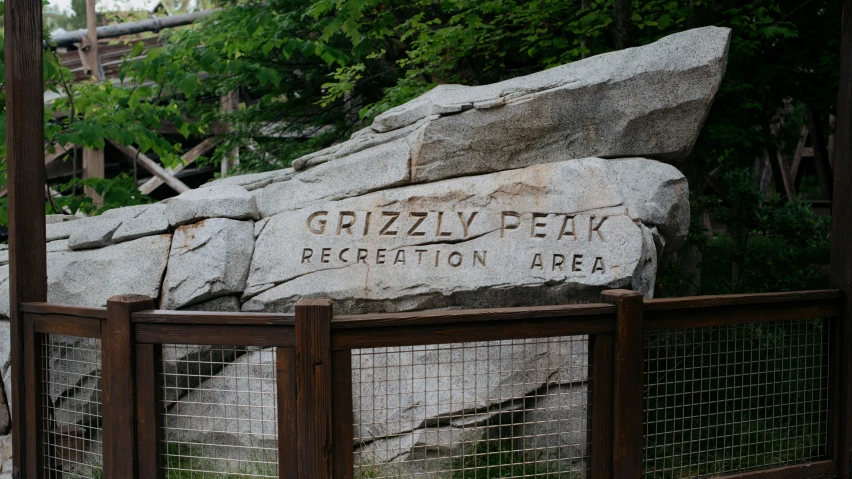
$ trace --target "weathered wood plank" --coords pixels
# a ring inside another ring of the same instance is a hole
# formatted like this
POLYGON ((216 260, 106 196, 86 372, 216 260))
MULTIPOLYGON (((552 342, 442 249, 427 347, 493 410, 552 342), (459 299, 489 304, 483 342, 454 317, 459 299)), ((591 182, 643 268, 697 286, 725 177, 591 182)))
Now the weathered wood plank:
POLYGON ((296 333, 298 454, 298 463, 299 477, 317 479, 331 479, 333 471, 332 456, 332 388, 331 333, 332 303, 328 300, 315 299, 307 300, 303 299, 296 304, 296 333))
POLYGON ((279 479, 298 479, 298 458, 297 454, 298 444, 297 437, 298 433, 297 426, 296 393, 296 364, 295 349, 291 347, 277 347, 276 353, 277 395, 278 419, 278 457, 279 479))
POLYGON ((32 322, 32 326, 37 333, 63 335, 90 338, 101 338, 101 327, 104 320, 92 318, 83 318, 79 317, 50 314, 43 315, 33 314, 26 314, 26 320, 32 322))
POLYGON ((835 128, 835 146, 833 204, 832 213, 830 286, 846 291, 845 304, 841 331, 842 352, 839 360, 840 376, 838 385, 840 402, 837 411, 840 424, 838 447, 835 456, 838 461, 838 477, 852 477, 852 239, 852 169, 852 0, 843 0, 843 10, 841 28, 841 66, 835 128))
POLYGON ((161 409, 163 405, 161 383, 158 379, 158 373, 162 359, 162 346, 153 344, 137 344, 135 363, 136 385, 137 443, 138 457, 138 479, 162 479, 164 475, 161 462, 162 456, 162 418, 161 409))
POLYGON ((107 310, 103 307, 86 307, 70 305, 56 304, 41 302, 29 302, 21 305, 21 311, 25 313, 48 314, 55 314, 71 316, 76 316, 88 318, 107 319, 107 310))
POLYGON ((219 325, 267 325, 290 326, 294 325, 294 315, 290 314, 257 313, 208 312, 157 310, 137 312, 133 316, 133 323, 140 323, 196 324, 219 325))
POLYGON ((351 350, 332 351, 332 379, 333 383, 332 402, 333 408, 332 412, 333 430, 332 448, 333 454, 333 473, 335 479, 353 479, 354 475, 353 426, 353 394, 352 371, 352 357, 351 350))
POLYGON ((835 477, 836 471, 835 462, 830 460, 804 464, 763 470, 718 477, 717 479, 827 479, 835 477))
POLYGON ((233 325, 210 325, 150 323, 136 323, 135 328, 135 340, 140 343, 165 344, 193 344, 270 347, 277 346, 293 346, 295 337, 294 326, 257 326, 249 327, 233 325))
POLYGON ((110 298, 107 303, 108 316, 103 331, 101 342, 102 351, 103 469, 105 477, 133 479, 137 477, 138 469, 137 454, 136 382, 134 365, 135 355, 131 317, 133 311, 153 308, 154 303, 149 297, 137 295, 121 295, 110 298))
POLYGON ((587 408, 589 417, 589 444, 590 464, 587 479, 612 479, 613 424, 614 372, 614 338, 612 334, 602 334, 589 336, 589 358, 591 366, 590 384, 588 390, 587 408))
POLYGON ((643 297, 641 293, 624 290, 603 291, 601 300, 617 306, 616 322, 614 366, 613 435, 612 476, 621 479, 639 479, 642 475, 642 466, 643 386, 644 350, 643 315, 643 297))

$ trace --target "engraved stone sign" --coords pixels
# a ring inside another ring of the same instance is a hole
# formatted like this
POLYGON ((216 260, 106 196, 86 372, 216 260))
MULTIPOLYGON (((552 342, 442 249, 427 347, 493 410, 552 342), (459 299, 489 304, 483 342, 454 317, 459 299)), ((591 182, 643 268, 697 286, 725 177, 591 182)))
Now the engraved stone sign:
POLYGON ((384 191, 278 214, 270 219, 258 238, 246 290, 246 311, 291 310, 298 299, 307 296, 331 297, 341 311, 382 311, 442 307, 463 304, 467 307, 502 306, 559 302, 569 294, 576 299, 594 299, 602 288, 632 287, 651 295, 658 252, 655 239, 677 241, 684 235, 688 211, 686 179, 672 166, 645 159, 607 160, 590 158, 384 191), (643 173, 647 195, 672 198, 670 204, 659 204, 659 198, 638 196, 619 173, 626 169, 643 173), (642 215, 652 203, 671 212, 669 223, 657 225, 642 215))

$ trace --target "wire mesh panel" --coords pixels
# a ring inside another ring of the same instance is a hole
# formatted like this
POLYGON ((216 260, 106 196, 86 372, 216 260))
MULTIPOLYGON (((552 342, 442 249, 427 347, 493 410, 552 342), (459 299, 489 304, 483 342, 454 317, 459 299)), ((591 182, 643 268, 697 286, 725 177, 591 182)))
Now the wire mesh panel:
POLYGON ((646 332, 644 466, 646 478, 687 478, 754 470, 826 459, 828 436, 828 334, 824 320, 806 320, 754 325, 744 325, 646 332))
POLYGON ((586 410, 588 368, 587 337, 569 337, 353 350, 353 384, 355 471, 356 478, 548 478, 578 478, 586 476, 588 423, 586 410))
POLYGON ((82 478, 96 478, 102 476, 101 347, 100 340, 56 335, 45 335, 41 346, 45 369, 42 374, 43 464, 45 477, 82 478))
POLYGON ((160 379, 163 390, 161 409, 163 416, 164 459, 165 477, 169 479, 256 478, 278 478, 277 456, 276 361, 275 349, 220 346, 164 345, 160 379))

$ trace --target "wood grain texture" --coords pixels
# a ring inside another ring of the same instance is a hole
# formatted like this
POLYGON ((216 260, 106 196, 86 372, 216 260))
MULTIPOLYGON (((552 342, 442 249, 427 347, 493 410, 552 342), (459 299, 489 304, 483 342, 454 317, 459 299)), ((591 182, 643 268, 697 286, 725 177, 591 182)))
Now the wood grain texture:
POLYGON ((590 460, 590 465, 587 476, 588 479, 612 479, 612 474, 614 371, 614 338, 612 334, 602 334, 589 336, 589 358, 591 366, 590 384, 588 388, 588 409, 589 433, 588 437, 590 460))
POLYGON ((34 329, 37 333, 64 335, 80 337, 101 339, 101 325, 104 320, 52 314, 37 314, 25 313, 25 320, 31 322, 34 329))
POLYGON ((102 383, 103 469, 105 478, 120 478, 133 479, 137 477, 138 470, 136 440, 136 429, 137 423, 136 412, 135 353, 131 318, 132 312, 154 308, 153 300, 145 296, 135 295, 121 295, 110 298, 107 303, 107 320, 102 332, 102 383))
POLYGON ((24 326, 19 305, 33 301, 47 301, 46 237, 44 197, 45 179, 44 156, 44 98, 41 1, 35 0, 7 0, 5 4, 4 20, 5 62, 7 185, 8 189, 10 329, 11 380, 12 384, 11 414, 14 419, 12 432, 14 475, 18 477, 30 468, 25 463, 24 436, 23 421, 17 420, 26 417, 27 401, 25 391, 23 338, 24 326))
MULTIPOLYGON (((23 338, 24 367, 26 379, 25 386, 26 415, 22 425, 25 457, 23 459, 26 468, 22 470, 25 478, 39 478, 43 476, 43 447, 44 443, 42 434, 44 430, 42 401, 43 403, 42 389, 45 360, 42 353, 42 345, 43 337, 25 324, 23 331, 23 338)), ((14 416, 15 422, 19 422, 20 416, 14 416)))
POLYGON ((166 310, 149 310, 133 314, 133 323, 140 323, 196 324, 221 325, 269 325, 290 326, 294 325, 294 315, 290 314, 217 312, 174 311, 166 310))
POLYGON ((617 305, 614 351, 613 422, 613 435, 612 476, 621 479, 639 479, 642 475, 642 465, 643 387, 644 345, 643 318, 643 297, 641 293, 624 290, 603 291, 601 297, 602 301, 617 305))
POLYGON ((725 476, 717 477, 717 479, 827 479, 840 476, 835 476, 836 472, 836 466, 834 461, 829 460, 804 464, 764 470, 746 473, 742 473, 725 476))
POLYGON ((250 326, 189 324, 143 323, 135 323, 134 328, 135 341, 141 343, 164 344, 188 344, 271 347, 278 346, 293 347, 296 329, 292 326, 250 326))
POLYGON ((842 300, 845 292, 835 289, 828 290, 798 291, 791 292, 744 294, 715 295, 669 298, 647 299, 644 303, 644 312, 678 309, 700 309, 725 306, 762 305, 770 305, 780 303, 819 301, 842 300))
POLYGON ((278 457, 279 479, 298 479, 298 439, 296 400, 296 364, 295 349, 291 347, 277 347, 276 353, 277 396, 278 420, 278 457))
POLYGON ((87 307, 39 302, 29 302, 21 305, 21 311, 26 313, 47 314, 57 314, 67 316, 74 316, 88 318, 107 319, 107 311, 105 307, 87 307))
POLYGON ((613 306, 608 304, 580 304, 576 305, 541 306, 531 307, 479 309, 459 310, 440 310, 430 311, 336 316, 332 323, 332 330, 348 329, 381 328, 391 326, 417 326, 451 324, 469 322, 486 322, 490 323, 502 321, 549 319, 576 317, 611 316, 615 310, 613 306))
POLYGON ((332 439, 333 461, 333 473, 335 479, 353 479, 354 475, 353 426, 353 393, 352 370, 352 357, 351 350, 332 351, 332 381, 333 385, 332 396, 332 408, 333 435, 332 439))
POLYGON ((649 330, 666 329, 676 329, 772 322, 791 320, 803 320, 828 317, 834 317, 842 314, 843 306, 839 300, 823 300, 801 301, 793 303, 768 303, 707 307, 699 309, 688 307, 682 309, 644 310, 645 329, 649 330))
POLYGON ((831 246, 831 259, 830 286, 845 291, 845 305, 841 331, 842 353, 839 359, 840 379, 838 384, 840 401, 837 411, 840 428, 836 457, 838 461, 838 477, 852 478, 852 0, 842 0, 843 10, 841 28, 841 66, 835 128, 835 148, 831 246))
POLYGON ((138 462, 138 479, 162 479, 164 475, 161 462, 162 454, 162 416, 161 411, 163 395, 157 372, 160 370, 162 358, 162 346, 153 344, 137 344, 135 365, 136 385, 137 446, 138 462))
POLYGON ((332 347, 336 350, 372 347, 385 347, 432 344, 445 344, 478 341, 489 341, 592 334, 613 333, 615 320, 614 315, 608 316, 596 315, 589 317, 572 317, 541 319, 519 319, 514 321, 486 322, 465 322, 431 325, 388 326, 375 328, 333 330, 332 347))
POLYGON ((332 479, 332 388, 331 333, 330 326, 332 315, 332 304, 330 300, 299 300, 296 306, 296 354, 298 453, 298 469, 300 478, 325 479, 332 479))

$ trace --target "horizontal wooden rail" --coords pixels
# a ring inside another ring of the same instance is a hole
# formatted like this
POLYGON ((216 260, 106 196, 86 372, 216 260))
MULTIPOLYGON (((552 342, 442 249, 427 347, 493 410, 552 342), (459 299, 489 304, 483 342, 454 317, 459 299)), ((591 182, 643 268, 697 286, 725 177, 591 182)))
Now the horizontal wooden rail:
POLYGON ((52 314, 59 314, 69 316, 75 316, 89 318, 107 319, 107 312, 105 307, 89 307, 41 302, 30 302, 21 305, 21 311, 25 313, 52 314))
POLYGON ((736 474, 718 477, 716 479, 828 479, 836 476, 836 466, 835 461, 830 460, 816 462, 803 464, 736 474))
POLYGON ((98 339, 101 337, 102 325, 103 319, 82 317, 59 314, 46 314, 24 313, 24 321, 31 322, 34 332, 44 334, 63 335, 98 339))
POLYGON ((379 328, 360 328, 332 330, 332 349, 338 350, 374 347, 389 347, 501 340, 611 333, 615 330, 614 314, 609 316, 565 317, 521 320, 514 322, 483 323, 479 322, 465 322, 431 325, 388 326, 379 328))
POLYGON ((177 311, 167 310, 147 310, 133 314, 133 323, 140 323, 196 324, 211 325, 243 325, 250 326, 259 325, 294 326, 294 315, 290 314, 258 313, 226 312, 177 311))
POLYGON ((799 320, 840 316, 843 310, 843 292, 838 290, 820 290, 796 292, 740 295, 703 296, 644 300, 645 330, 689 328, 772 322, 788 320, 799 320))
POLYGON ((225 345, 231 346, 286 347, 293 347, 295 335, 293 326, 256 325, 249 327, 237 324, 219 325, 189 324, 145 323, 134 323, 134 335, 136 343, 157 344, 225 345))
POLYGON ((338 315, 333 318, 332 325, 333 330, 342 329, 374 328, 392 326, 417 326, 460 323, 467 322, 490 322, 520 320, 553 319, 558 318, 596 316, 614 316, 615 312, 615 306, 609 304, 597 303, 595 304, 583 304, 548 306, 480 309, 454 310, 434 310, 430 311, 351 315, 338 315))

